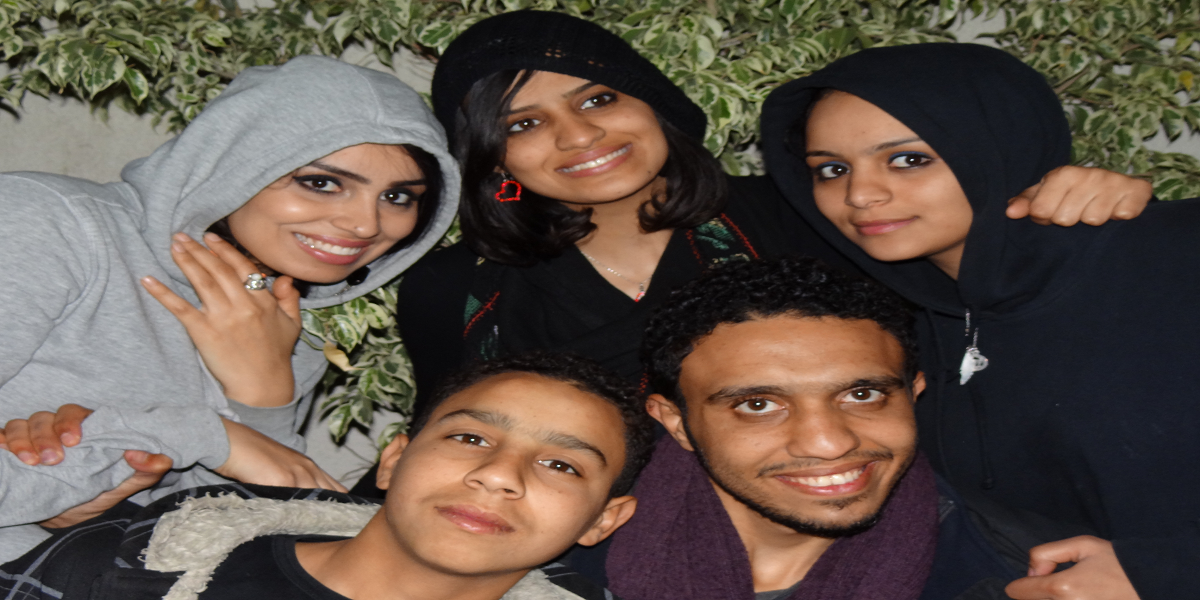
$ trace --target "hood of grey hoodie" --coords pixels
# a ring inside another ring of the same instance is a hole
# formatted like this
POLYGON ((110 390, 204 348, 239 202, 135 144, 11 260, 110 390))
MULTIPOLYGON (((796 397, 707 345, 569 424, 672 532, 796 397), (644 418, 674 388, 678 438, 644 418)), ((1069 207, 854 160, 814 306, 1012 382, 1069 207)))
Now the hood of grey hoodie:
POLYGON ((178 136, 158 148, 151 156, 131 162, 120 173, 134 202, 141 208, 141 231, 155 258, 174 280, 167 285, 191 300, 196 300, 190 284, 171 258, 171 235, 180 231, 198 240, 208 227, 241 207, 266 186, 302 166, 344 148, 364 143, 416 145, 438 158, 444 180, 438 210, 420 237, 405 248, 372 261, 369 276, 356 286, 344 282, 311 286, 301 304, 302 308, 318 308, 341 304, 371 291, 390 281, 437 243, 454 219, 459 195, 458 165, 447 151, 445 133, 419 95, 393 76, 324 57, 302 56, 280 66, 253 67, 245 70, 178 136))

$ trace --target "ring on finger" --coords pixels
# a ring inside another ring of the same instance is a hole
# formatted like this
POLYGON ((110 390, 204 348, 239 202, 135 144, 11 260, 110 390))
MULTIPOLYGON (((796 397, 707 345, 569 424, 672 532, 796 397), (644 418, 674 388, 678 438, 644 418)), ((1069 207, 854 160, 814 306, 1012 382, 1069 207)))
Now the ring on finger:
POLYGON ((253 273, 248 276, 244 282, 245 289, 252 291, 266 290, 267 286, 266 276, 261 273, 253 273))

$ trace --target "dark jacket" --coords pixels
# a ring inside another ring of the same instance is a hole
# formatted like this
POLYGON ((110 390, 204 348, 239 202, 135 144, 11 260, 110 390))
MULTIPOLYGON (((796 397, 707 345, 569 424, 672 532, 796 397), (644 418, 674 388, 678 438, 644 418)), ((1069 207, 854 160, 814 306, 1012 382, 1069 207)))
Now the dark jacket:
POLYGON ((1193 200, 1151 204, 1139 219, 1094 227, 1045 227, 1004 217, 1007 200, 1069 160, 1071 137, 1060 103, 1041 76, 1008 54, 982 46, 934 44, 863 51, 773 92, 763 109, 763 144, 769 170, 785 194, 817 230, 869 274, 918 305, 922 368, 930 385, 917 407, 922 446, 936 467, 957 489, 975 491, 1003 505, 1090 527, 1113 542, 1120 562, 1143 600, 1189 597, 1200 585, 1200 471, 1193 466, 1200 453, 1200 394, 1191 381, 1200 333, 1198 248, 1193 240, 1200 227, 1200 202, 1193 200), (788 132, 825 87, 846 91, 875 104, 912 129, 945 160, 965 192, 974 213, 957 282, 923 259, 888 264, 873 259, 843 236, 817 210, 811 195, 811 178, 802 156, 802 131, 789 142, 788 132), (989 365, 960 385, 960 367, 967 347, 974 339, 989 365))
MULTIPOLYGON (((19 559, 0 566, 0 590, 8 597, 36 600, 158 600, 171 591, 174 597, 190 597, 204 586, 214 567, 243 541, 263 535, 300 534, 354 536, 379 508, 374 502, 331 491, 235 484, 190 489, 163 498, 144 508, 125 502, 96 518, 62 530, 19 559), (170 535, 158 535, 161 524, 171 529, 170 535), (162 570, 165 564, 179 569, 162 570)), ((609 600, 616 597, 594 583, 555 563, 533 571, 505 596, 504 600, 557 598, 563 600, 609 600)))

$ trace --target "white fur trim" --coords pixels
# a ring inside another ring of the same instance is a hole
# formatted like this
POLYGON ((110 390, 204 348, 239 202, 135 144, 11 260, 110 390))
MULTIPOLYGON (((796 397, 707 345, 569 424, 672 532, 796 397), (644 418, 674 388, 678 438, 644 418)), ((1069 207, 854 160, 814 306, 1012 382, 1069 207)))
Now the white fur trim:
POLYGON ((205 590, 212 574, 234 548, 254 538, 270 535, 296 535, 309 534, 343 536, 356 536, 380 507, 313 500, 280 500, 261 498, 246 499, 232 494, 189 498, 180 504, 179 509, 166 514, 158 522, 148 545, 143 554, 147 569, 163 572, 185 571, 163 600, 193 600, 205 590))

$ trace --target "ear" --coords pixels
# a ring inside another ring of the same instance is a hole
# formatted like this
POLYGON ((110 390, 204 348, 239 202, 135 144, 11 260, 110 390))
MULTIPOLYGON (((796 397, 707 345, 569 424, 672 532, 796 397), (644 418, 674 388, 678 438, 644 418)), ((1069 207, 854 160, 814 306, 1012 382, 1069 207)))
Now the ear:
POLYGON ((576 542, 585 546, 592 546, 604 540, 634 515, 636 509, 637 499, 633 496, 628 495, 610 499, 603 511, 592 526, 576 542))
POLYGON ((918 372, 915 377, 912 384, 912 396, 914 403, 920 395, 926 388, 926 381, 923 372, 918 372))
POLYGON ((376 487, 382 490, 387 490, 390 484, 396 465, 404 450, 410 441, 407 435, 403 434, 398 434, 382 451, 376 476, 376 487))
POLYGON ((689 451, 694 451, 683 425, 684 417, 675 404, 660 394, 651 394, 646 401, 646 409, 649 414, 662 425, 673 438, 685 449, 689 451))

